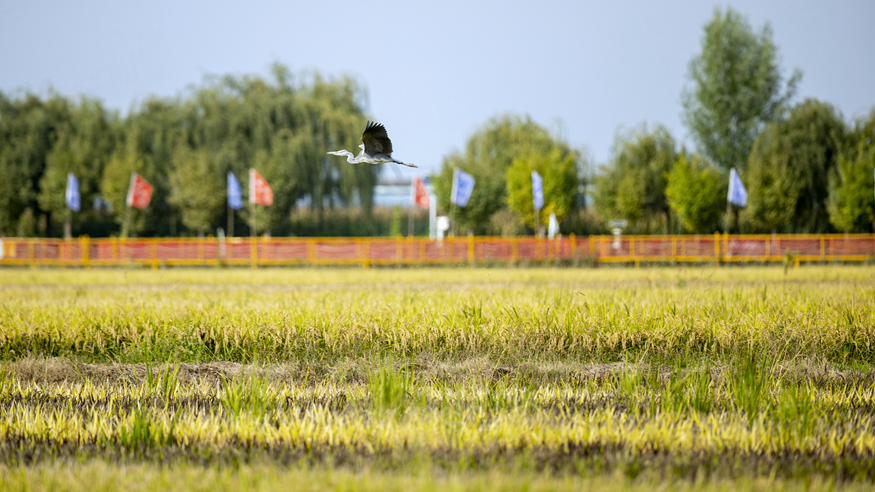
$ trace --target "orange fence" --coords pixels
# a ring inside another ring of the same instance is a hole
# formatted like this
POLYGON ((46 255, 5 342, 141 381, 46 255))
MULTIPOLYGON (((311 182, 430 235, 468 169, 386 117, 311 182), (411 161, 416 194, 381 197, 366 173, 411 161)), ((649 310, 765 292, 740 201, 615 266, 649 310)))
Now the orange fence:
POLYGON ((796 263, 809 262, 861 261, 875 259, 875 235, 714 235, 700 236, 591 236, 578 238, 573 235, 553 240, 529 238, 459 237, 437 241, 419 238, 231 238, 223 242, 215 238, 92 239, 85 237, 70 240, 52 239, 2 238, 0 265, 46 265, 69 266, 113 265, 211 265, 223 264, 251 266, 305 264, 313 265, 374 264, 455 264, 579 261, 594 263, 691 262, 782 262, 788 259, 796 263))

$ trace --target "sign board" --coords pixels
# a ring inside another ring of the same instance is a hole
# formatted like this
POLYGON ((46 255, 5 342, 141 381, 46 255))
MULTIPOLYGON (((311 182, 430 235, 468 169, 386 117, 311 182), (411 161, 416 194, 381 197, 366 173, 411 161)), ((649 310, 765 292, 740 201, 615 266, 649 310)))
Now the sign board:
POLYGON ((612 228, 623 228, 627 227, 628 223, 627 220, 623 219, 619 219, 619 220, 616 219, 609 222, 609 226, 612 228))

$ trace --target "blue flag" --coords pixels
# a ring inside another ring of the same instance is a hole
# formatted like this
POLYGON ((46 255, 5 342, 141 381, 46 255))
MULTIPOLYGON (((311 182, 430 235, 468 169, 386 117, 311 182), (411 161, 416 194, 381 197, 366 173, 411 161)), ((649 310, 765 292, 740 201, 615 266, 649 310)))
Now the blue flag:
POLYGON ((469 174, 457 168, 454 171, 451 195, 451 202, 461 207, 465 207, 470 199, 475 183, 475 179, 469 174))
POLYGON ((228 172, 227 177, 227 201, 229 207, 235 210, 240 210, 243 206, 242 195, 242 191, 239 183, 235 176, 232 172, 228 172))
POLYGON ((75 212, 80 212, 81 201, 78 178, 72 173, 68 173, 66 190, 65 195, 65 203, 69 209, 75 212))
POLYGON ((534 209, 537 213, 542 209, 544 204, 543 185, 543 180, 539 173, 532 171, 531 177, 532 181, 533 201, 534 209))
POLYGON ((728 201, 740 207, 746 207, 747 193, 745 188, 741 181, 739 176, 733 167, 730 171, 730 177, 728 195, 728 201))

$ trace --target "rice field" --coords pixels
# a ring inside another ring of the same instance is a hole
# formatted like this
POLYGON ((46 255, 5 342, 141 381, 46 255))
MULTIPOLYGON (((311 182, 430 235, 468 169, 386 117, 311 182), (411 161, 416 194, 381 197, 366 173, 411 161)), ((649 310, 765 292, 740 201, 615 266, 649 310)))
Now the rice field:
POLYGON ((868 266, 811 266, 797 269, 692 267, 569 269, 238 269, 100 270, 0 269, 0 488, 39 490, 179 488, 189 490, 281 489, 293 483, 303 490, 649 490, 656 486, 676 490, 870 490, 875 482, 875 270, 868 266))

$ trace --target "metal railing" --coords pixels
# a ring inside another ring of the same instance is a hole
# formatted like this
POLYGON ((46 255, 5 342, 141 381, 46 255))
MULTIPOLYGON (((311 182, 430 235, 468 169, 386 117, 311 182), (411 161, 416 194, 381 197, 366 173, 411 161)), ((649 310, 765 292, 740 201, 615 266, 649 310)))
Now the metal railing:
POLYGON ((764 262, 857 262, 875 259, 875 234, 845 235, 715 235, 642 236, 598 236, 576 237, 572 235, 551 240, 530 238, 470 237, 445 238, 441 241, 413 238, 231 238, 223 241, 213 238, 142 238, 127 239, 82 237, 75 239, 3 238, 0 265, 108 266, 147 265, 156 268, 163 265, 247 265, 252 267, 272 265, 332 265, 355 264, 366 266, 381 264, 468 264, 537 262, 630 263, 712 262, 723 263, 764 262))

